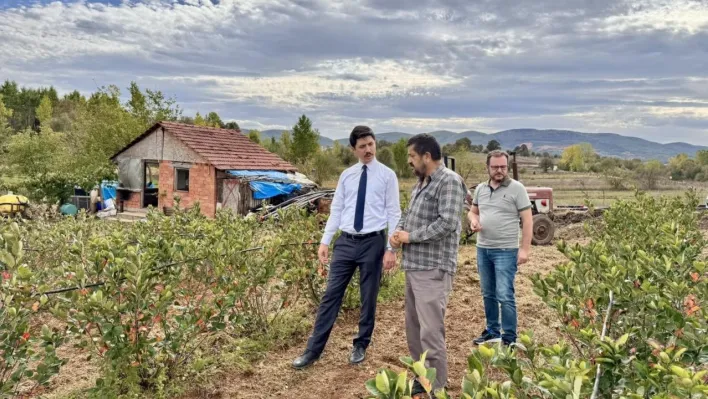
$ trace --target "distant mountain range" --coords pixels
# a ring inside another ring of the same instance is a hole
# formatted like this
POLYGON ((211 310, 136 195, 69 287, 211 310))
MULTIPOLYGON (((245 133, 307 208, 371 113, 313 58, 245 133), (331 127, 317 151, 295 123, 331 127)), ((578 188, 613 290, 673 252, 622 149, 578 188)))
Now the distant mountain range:
MULTIPOLYGON (((475 145, 485 145, 492 140, 497 140, 504 149, 512 149, 522 144, 526 144, 531 151, 539 152, 560 153, 568 146, 583 142, 590 143, 598 154, 623 158, 655 159, 665 162, 670 158, 681 153, 685 153, 692 157, 700 150, 708 150, 708 146, 701 146, 680 142, 662 144, 639 138, 611 133, 583 133, 574 131, 560 130, 514 129, 490 134, 474 131, 455 132, 449 131, 438 131, 430 132, 438 141, 442 145, 453 143, 462 138, 467 138, 475 145)), ((377 140, 391 142, 411 138, 413 134, 401 132, 388 132, 376 134, 377 140)), ((283 130, 261 130, 262 139, 280 138, 283 130)), ((330 138, 321 135, 320 144, 327 147, 332 146, 335 141, 330 138)), ((348 146, 348 138, 335 140, 348 146)), ((244 129, 244 133, 249 132, 244 129)))

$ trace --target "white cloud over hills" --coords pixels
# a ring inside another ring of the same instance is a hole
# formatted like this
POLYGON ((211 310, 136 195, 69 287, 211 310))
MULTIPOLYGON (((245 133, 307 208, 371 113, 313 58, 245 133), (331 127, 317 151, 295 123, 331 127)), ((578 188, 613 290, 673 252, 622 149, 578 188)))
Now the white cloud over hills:
POLYGON ((345 136, 355 124, 368 123, 377 131, 483 130, 488 132, 521 127, 570 129, 588 132, 616 132, 661 142, 680 141, 706 145, 708 138, 708 2, 692 0, 509 1, 413 0, 328 1, 324 0, 120 1, 4 1, 0 1, 0 79, 10 79, 27 86, 54 85, 60 92, 76 89, 87 93, 99 86, 114 84, 125 89, 133 79, 143 88, 158 89, 175 98, 187 113, 216 111, 225 119, 235 119, 245 127, 291 127, 301 113, 307 113, 323 134, 336 138, 345 136))

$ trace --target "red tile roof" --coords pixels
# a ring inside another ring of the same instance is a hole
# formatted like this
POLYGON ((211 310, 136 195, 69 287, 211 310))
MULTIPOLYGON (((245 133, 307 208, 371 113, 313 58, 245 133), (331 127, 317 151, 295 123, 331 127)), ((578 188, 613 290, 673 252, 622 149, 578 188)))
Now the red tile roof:
POLYGON ((158 127, 162 127, 217 168, 223 170, 263 170, 296 171, 295 167, 275 154, 268 151, 260 145, 253 142, 246 136, 236 130, 207 127, 166 121, 157 123, 113 156, 113 158, 142 139, 158 127))

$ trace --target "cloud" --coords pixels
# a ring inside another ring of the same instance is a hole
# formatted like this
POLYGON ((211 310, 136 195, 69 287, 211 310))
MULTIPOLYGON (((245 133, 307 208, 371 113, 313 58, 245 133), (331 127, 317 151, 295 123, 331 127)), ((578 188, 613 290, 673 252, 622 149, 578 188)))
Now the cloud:
POLYGON ((705 67, 708 60, 708 3, 695 0, 576 0, 558 1, 505 0, 472 2, 461 0, 165 0, 47 1, 0 2, 0 78, 13 79, 26 86, 53 85, 61 91, 79 89, 87 94, 102 85, 115 84, 125 89, 133 79, 143 88, 157 89, 175 97, 188 113, 216 111, 225 119, 236 119, 242 126, 289 128, 301 113, 307 113, 323 134, 343 138, 355 123, 368 123, 378 130, 473 130, 491 131, 522 127, 574 129, 584 131, 630 134, 658 141, 683 140, 704 145, 708 140, 708 78, 705 67))

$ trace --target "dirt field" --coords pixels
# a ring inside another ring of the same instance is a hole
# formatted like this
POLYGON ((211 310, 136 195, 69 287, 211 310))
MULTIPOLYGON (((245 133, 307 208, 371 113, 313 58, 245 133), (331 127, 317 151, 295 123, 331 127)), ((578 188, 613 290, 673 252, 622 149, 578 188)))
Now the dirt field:
MULTIPOLYGON (((272 353, 257 366, 255 372, 248 376, 234 375, 215 384, 208 390, 201 389, 185 397, 190 399, 203 398, 236 398, 251 399, 274 398, 366 398, 368 394, 364 385, 381 367, 388 367, 397 372, 403 370, 398 358, 408 354, 404 331, 403 300, 379 306, 377 312, 377 324, 372 343, 367 353, 367 359, 359 366, 347 364, 352 338, 357 331, 358 311, 352 311, 342 316, 335 325, 327 347, 321 359, 308 369, 298 371, 290 367, 291 361, 301 353, 306 343, 306 338, 288 350, 278 353, 272 353)), ((484 327, 484 314, 481 293, 476 271, 476 251, 474 246, 470 245, 461 248, 459 259, 460 271, 455 280, 453 293, 449 303, 446 321, 449 364, 449 392, 454 396, 458 396, 463 375, 466 369, 466 358, 472 346, 471 341, 484 327)), ((518 331, 531 330, 538 341, 545 343, 555 343, 560 336, 556 329, 560 323, 533 292, 530 276, 536 272, 544 274, 566 260, 553 245, 533 247, 530 262, 520 269, 517 280, 518 331)), ((557 234, 571 243, 586 243, 581 222, 560 227, 557 234)), ((699 223, 708 239, 708 214, 699 223)))
MULTIPOLYGON (((618 199, 629 199, 634 196, 633 185, 638 184, 633 180, 627 182, 627 189, 623 190, 612 189, 602 174, 558 171, 551 171, 544 173, 538 166, 538 160, 534 158, 518 157, 519 180, 527 187, 551 187, 554 191, 554 205, 583 205, 586 198, 598 206, 608 206, 618 199)), ((695 182, 673 181, 667 178, 663 178, 658 181, 657 189, 648 191, 652 196, 671 195, 681 195, 690 187, 696 189, 699 199, 705 199, 708 194, 708 182, 695 182)), ((488 179, 484 166, 486 158, 484 154, 472 153, 464 163, 457 166, 457 172, 466 175, 466 185, 472 186, 488 179), (473 172, 466 173, 471 167, 473 172)), ((416 182, 416 178, 400 178, 399 186, 401 193, 409 193, 416 182)), ((326 188, 335 188, 337 183, 336 176, 322 185, 326 188)))
MULTIPOLYGON (((321 359, 310 368, 300 371, 291 368, 290 364, 294 358, 300 355, 306 343, 306 338, 288 350, 271 354, 258 365, 252 376, 234 375, 217 382, 211 389, 191 393, 185 398, 242 398, 246 399, 269 398, 362 398, 368 396, 364 384, 382 366, 398 371, 402 370, 398 357, 408 355, 404 326, 403 300, 392 303, 379 306, 377 310, 377 323, 372 343, 367 352, 367 358, 362 365, 353 366, 348 363, 351 341, 357 330, 358 311, 351 311, 341 317, 335 325, 327 347, 321 359)), ((476 251, 474 246, 468 245, 461 248, 459 259, 460 271, 455 280, 446 318, 450 384, 450 394, 458 395, 469 352, 471 348, 471 340, 484 329, 484 314, 481 294, 476 269, 476 251)), ((558 323, 553 314, 532 291, 530 276, 536 272, 546 273, 566 259, 553 246, 533 247, 531 261, 520 269, 517 284, 517 307, 519 318, 519 331, 532 330, 539 341, 546 343, 555 343, 559 336, 555 329, 558 323)))

